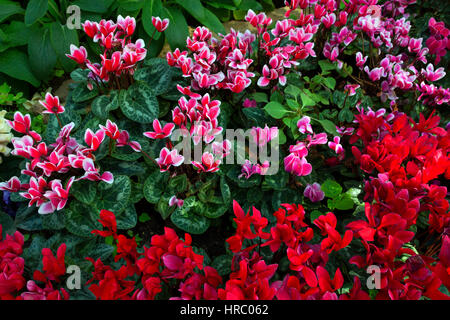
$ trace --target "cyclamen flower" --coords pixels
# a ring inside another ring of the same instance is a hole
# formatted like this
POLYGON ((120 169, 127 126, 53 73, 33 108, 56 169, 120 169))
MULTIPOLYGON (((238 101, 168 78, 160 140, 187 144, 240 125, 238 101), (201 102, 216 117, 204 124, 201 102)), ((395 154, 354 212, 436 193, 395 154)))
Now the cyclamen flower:
POLYGON ((193 161, 192 164, 193 165, 198 169, 203 172, 209 172, 213 173, 218 171, 219 170, 219 166, 221 162, 220 160, 215 160, 214 155, 208 152, 205 152, 202 156, 201 162, 193 161))
POLYGON ((123 18, 120 14, 117 19, 117 24, 120 29, 125 32, 127 36, 131 36, 134 32, 136 28, 136 21, 134 17, 130 17, 128 16, 125 18, 123 18))
POLYGON ((45 101, 39 101, 41 105, 45 107, 47 109, 42 113, 53 114, 59 114, 64 112, 65 111, 64 107, 60 105, 59 99, 56 95, 56 97, 53 96, 49 93, 47 93, 45 97, 45 101))
POLYGON ((162 21, 160 17, 152 17, 152 23, 155 28, 156 28, 159 33, 163 32, 168 28, 169 24, 169 19, 163 19, 162 21))
POLYGON ((297 123, 297 127, 298 127, 300 133, 304 134, 308 132, 309 133, 313 134, 314 133, 312 127, 310 123, 311 118, 307 116, 303 116, 297 123))
POLYGON ((177 197, 176 196, 172 196, 169 200, 169 206, 171 207, 176 205, 177 206, 180 208, 183 206, 184 202, 185 201, 181 199, 177 199, 177 197))
POLYGON ((423 74, 428 81, 433 82, 437 81, 445 77, 446 73, 443 67, 439 68, 435 71, 434 68, 433 64, 428 64, 427 68, 426 69, 422 69, 421 73, 423 74))
POLYGON ((172 133, 175 127, 175 123, 169 123, 162 127, 161 124, 157 118, 153 122, 153 127, 155 131, 156 132, 145 132, 144 135, 145 136, 152 139, 163 139, 169 137, 172 133))
POLYGON ((344 152, 344 150, 341 144, 340 143, 340 137, 336 136, 335 136, 333 140, 334 141, 328 142, 328 146, 333 150, 337 153, 335 154, 340 154, 344 152))
POLYGON ((254 143, 255 143, 259 146, 265 146, 269 142, 278 136, 278 128, 276 127, 269 128, 266 124, 265 128, 253 127, 251 131, 251 135, 253 136, 254 143))
POLYGON ((348 94, 349 98, 350 96, 354 96, 356 94, 356 90, 360 88, 360 85, 356 84, 349 84, 344 87, 344 90, 349 93, 348 94))
POLYGON ((297 155, 293 153, 292 153, 284 159, 285 170, 290 173, 294 174, 298 176, 305 176, 309 175, 312 171, 312 165, 307 162, 306 158, 302 157, 300 157, 297 155))
POLYGON ((311 184, 313 185, 308 184, 304 191, 304 196, 311 200, 313 202, 318 202, 323 200, 325 196, 325 194, 321 189, 321 188, 320 184, 316 183, 311 184))
POLYGON ((93 130, 87 129, 85 133, 85 137, 84 137, 86 144, 90 147, 89 151, 96 151, 104 140, 105 138, 105 131, 101 129, 94 134, 93 130))
POLYGON ((79 47, 81 48, 77 48, 75 45, 71 44, 70 47, 71 54, 66 54, 67 57, 73 60, 77 63, 80 64, 84 64, 86 61, 87 57, 87 53, 86 49, 82 46, 79 47))
POLYGON ((164 147, 160 152, 160 156, 156 160, 156 161, 160 167, 160 172, 165 172, 169 170, 171 166, 175 166, 175 167, 179 166, 183 163, 184 159, 184 157, 183 156, 178 154, 178 150, 174 148, 171 152, 168 148, 164 147))

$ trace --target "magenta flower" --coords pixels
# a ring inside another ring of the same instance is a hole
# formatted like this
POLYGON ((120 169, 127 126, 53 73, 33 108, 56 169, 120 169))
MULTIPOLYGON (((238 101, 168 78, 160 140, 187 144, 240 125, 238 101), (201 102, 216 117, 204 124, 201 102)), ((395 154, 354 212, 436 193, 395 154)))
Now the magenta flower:
POLYGON ((298 176, 305 176, 309 175, 312 171, 312 166, 307 161, 305 157, 300 157, 297 155, 293 153, 292 153, 284 159, 285 170, 290 173, 294 174, 298 176))
POLYGON ((164 147, 160 152, 160 156, 156 160, 156 161, 160 167, 160 172, 164 172, 168 171, 171 166, 175 166, 175 167, 179 166, 183 163, 184 159, 184 157, 183 156, 178 154, 178 150, 174 148, 171 152, 168 148, 164 147))
POLYGON ((104 140, 105 138, 105 131, 101 129, 100 129, 94 134, 93 130, 87 129, 85 133, 85 137, 84 137, 86 144, 90 147, 89 151, 96 151, 104 140))
POLYGON ((184 200, 180 199, 178 199, 175 195, 173 196, 169 199, 169 206, 171 207, 176 205, 177 206, 180 208, 183 206, 184 202, 184 200))
POLYGON ((265 128, 253 127, 251 131, 251 136, 252 134, 255 143, 259 146, 265 146, 269 142, 278 136, 278 128, 276 127, 269 128, 266 124, 265 128))
POLYGON ((163 19, 162 21, 160 17, 152 17, 152 22, 153 26, 157 29, 158 32, 163 32, 168 28, 169 24, 169 19, 163 19))
POLYGON ((82 46, 79 48, 72 44, 70 46, 70 54, 66 54, 67 57, 73 60, 77 63, 80 64, 84 64, 86 61, 87 57, 87 53, 86 49, 82 46))
POLYGON ((304 116, 297 122, 297 126, 298 128, 300 133, 304 134, 308 132, 309 133, 313 134, 313 130, 311 125, 310 122, 310 117, 306 116, 304 116))
POLYGON ((145 132, 144 135, 145 136, 151 139, 163 139, 169 137, 172 133, 175 127, 175 124, 171 123, 166 124, 163 128, 161 124, 158 119, 154 119, 153 124, 154 132, 145 132))
POLYGON ((218 171, 219 170, 219 166, 221 162, 220 160, 215 160, 214 155, 208 152, 205 152, 202 156, 201 163, 199 162, 193 161, 192 164, 193 165, 202 172, 209 172, 213 173, 218 171))
POLYGON ((325 194, 321 189, 321 188, 320 184, 316 183, 311 184, 313 185, 308 184, 305 189, 304 192, 304 196, 311 200, 313 202, 318 202, 323 200, 325 196, 325 194))
POLYGON ((333 150, 337 153, 335 154, 340 154, 344 152, 344 150, 341 144, 340 143, 340 137, 336 136, 335 136, 333 140, 333 141, 328 142, 328 146, 333 150))
POLYGON ((255 100, 251 100, 247 98, 246 98, 243 104, 243 107, 246 108, 253 108, 257 107, 257 102, 255 100))
POLYGON ((356 84, 349 84, 344 87, 344 89, 347 93, 348 91, 348 96, 354 96, 356 94, 356 90, 360 88, 360 85, 356 84))
POLYGON ((127 36, 131 36, 134 32, 136 28, 136 22, 135 18, 127 16, 126 18, 123 18, 120 14, 117 19, 117 24, 119 28, 120 29, 125 32, 127 36))
POLYGON ((60 105, 59 99, 56 95, 56 97, 53 96, 49 93, 47 93, 45 97, 45 101, 39 101, 41 105, 45 107, 46 110, 42 112, 44 113, 51 114, 59 114, 64 112, 65 111, 64 107, 60 105))

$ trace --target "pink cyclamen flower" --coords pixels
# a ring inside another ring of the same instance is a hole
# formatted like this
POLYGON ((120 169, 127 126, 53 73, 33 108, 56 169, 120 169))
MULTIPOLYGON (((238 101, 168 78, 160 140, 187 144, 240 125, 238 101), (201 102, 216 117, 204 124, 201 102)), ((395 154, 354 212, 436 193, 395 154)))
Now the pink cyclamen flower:
POLYGON ((307 162, 306 158, 302 157, 300 157, 297 155, 293 153, 292 153, 284 159, 285 170, 290 173, 294 174, 298 176, 305 176, 309 175, 312 171, 312 165, 307 162))
POLYGON ((209 172, 213 173, 218 171, 219 170, 219 166, 221 162, 218 158, 217 161, 214 157, 214 155, 208 152, 205 152, 202 156, 201 163, 193 160, 192 165, 193 165, 198 169, 203 172, 209 172))
POLYGON ((446 73, 443 67, 439 68, 436 70, 434 70, 434 68, 433 64, 428 64, 427 68, 426 69, 422 69, 421 73, 428 81, 433 82, 437 81, 445 77, 446 73))
POLYGON ((177 206, 180 208, 183 206, 184 202, 184 200, 180 199, 178 199, 175 195, 173 196, 169 199, 169 206, 171 207, 176 205, 177 206))
POLYGON ((158 119, 154 119, 153 124, 154 132, 145 132, 144 135, 145 136, 151 139, 163 139, 169 137, 172 133, 175 127, 175 123, 169 123, 162 127, 161 124, 158 119))
POLYGON ((278 128, 276 127, 269 128, 266 124, 265 128, 253 127, 251 131, 251 135, 253 136, 254 140, 255 143, 259 146, 264 146, 269 142, 278 136, 278 128))
POLYGON ((306 116, 304 116, 297 122, 297 126, 298 128, 300 133, 304 134, 308 132, 309 133, 313 134, 313 130, 311 125, 310 122, 311 121, 310 117, 306 116))
POLYGON ((46 191, 44 195, 48 200, 49 198, 53 210, 49 213, 49 206, 45 206, 45 203, 39 210, 39 214, 46 214, 51 213, 56 210, 60 210, 64 208, 67 202, 69 196, 69 192, 72 185, 76 177, 71 177, 67 183, 65 190, 63 187, 60 180, 56 179, 50 182, 48 185, 52 190, 46 191))
POLYGON ((87 53, 86 49, 82 46, 79 47, 79 48, 72 44, 70 46, 70 54, 66 54, 67 57, 73 60, 77 63, 80 64, 84 64, 86 61, 87 57, 87 53))
POLYGON ((21 190, 21 184, 20 180, 16 177, 12 177, 9 181, 0 183, 0 190, 5 191, 13 192, 13 193, 17 192, 21 190))
POLYGON ((183 156, 178 154, 178 150, 174 148, 171 152, 168 148, 164 147, 160 152, 160 156, 156 160, 156 161, 160 167, 160 172, 164 172, 168 171, 171 166, 175 166, 176 167, 180 166, 183 162, 184 161, 184 157, 183 156))
POLYGON ((363 69, 364 66, 368 58, 368 56, 365 56, 365 58, 361 52, 358 52, 356 55, 356 64, 358 68, 363 69))
POLYGON ((344 89, 347 93, 348 91, 348 96, 354 96, 356 94, 356 90, 360 88, 360 85, 356 84, 349 84, 344 87, 344 89))
POLYGON ((316 183, 311 184, 313 185, 308 184, 304 191, 304 196, 311 200, 313 202, 318 202, 323 200, 325 196, 325 194, 321 189, 321 188, 320 184, 316 183))
POLYGON ((163 19, 162 21, 160 17, 152 17, 152 22, 153 26, 157 29, 158 32, 163 32, 168 28, 169 24, 169 19, 163 19))
POLYGON ((89 151, 95 151, 99 148, 100 144, 104 141, 105 137, 105 131, 101 129, 100 129, 94 134, 93 130, 87 129, 85 133, 85 137, 84 137, 86 144, 90 147, 89 151))
POLYGON ((254 100, 253 100, 246 98, 243 104, 243 107, 246 108, 253 108, 257 107, 257 102, 254 100))
POLYGON ((117 24, 120 29, 125 32, 127 36, 131 36, 134 32, 136 28, 136 21, 134 17, 130 17, 128 16, 125 18, 123 18, 120 14, 117 19, 117 24))
POLYGON ((60 105, 59 99, 56 95, 55 98, 52 94, 48 93, 47 93, 45 97, 45 101, 39 101, 41 105, 45 107, 47 109, 42 113, 53 114, 59 114, 64 112, 65 111, 64 107, 60 105))
POLYGON ((340 154, 344 152, 344 150, 341 144, 340 143, 340 137, 336 136, 335 136, 333 140, 333 141, 328 142, 328 146, 333 150, 337 153, 335 154, 340 154))
POLYGON ((114 140, 116 140, 119 138, 120 134, 120 130, 119 130, 117 125, 111 121, 107 119, 106 126, 99 125, 99 126, 105 133, 108 137, 114 140))

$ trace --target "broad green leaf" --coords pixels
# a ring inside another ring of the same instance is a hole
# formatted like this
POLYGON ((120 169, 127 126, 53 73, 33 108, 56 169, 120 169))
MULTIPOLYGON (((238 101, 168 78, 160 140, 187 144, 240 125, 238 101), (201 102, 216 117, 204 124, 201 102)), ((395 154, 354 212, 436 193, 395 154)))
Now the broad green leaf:
POLYGON ((334 78, 330 77, 327 77, 323 79, 323 83, 326 84, 324 85, 333 90, 334 90, 334 89, 336 85, 336 80, 334 78))
POLYGON ((63 211, 56 211, 52 213, 47 215, 43 215, 41 216, 43 228, 47 230, 60 230, 64 229, 65 225, 65 212, 63 211))
POLYGON ((65 210, 66 217, 65 222, 66 229, 73 234, 82 237, 91 238, 95 236, 91 232, 94 230, 101 230, 102 226, 98 221, 94 221, 91 217, 90 210, 92 210, 88 206, 81 203, 77 201, 72 201, 69 208, 65 210))
POLYGON ((21 21, 12 21, 9 25, 3 26, 0 29, 6 34, 6 39, 2 41, 0 40, 0 53, 12 47, 22 46, 27 44, 29 40, 30 35, 32 32, 32 28, 28 27, 21 21))
POLYGON ((159 170, 152 173, 145 181, 144 186, 143 192, 146 199, 149 203, 157 204, 159 200, 165 189, 167 185, 168 178, 169 178, 167 173, 161 173, 159 170))
POLYGON ((97 191, 97 186, 98 182, 95 182, 86 180, 82 180, 80 181, 76 181, 72 186, 70 191, 73 196, 78 200, 85 204, 90 205, 95 200, 97 191))
POLYGON ((322 126, 326 132, 335 136, 337 136, 339 135, 337 131, 336 126, 332 121, 328 120, 324 119, 326 120, 317 120, 322 126))
POLYGON ((119 108, 119 96, 118 92, 114 90, 110 92, 110 95, 103 95, 98 97, 94 99, 91 106, 93 114, 99 118, 101 119, 105 119, 105 120, 109 118, 109 112, 113 110, 115 110, 119 108))
MULTIPOLYGON (((142 22, 144 29, 149 36, 153 36, 153 40, 158 40, 161 35, 152 24, 152 16, 159 17, 157 16, 162 16, 163 10, 162 0, 146 0, 144 6, 142 10, 142 22)), ((172 22, 170 20, 169 27, 172 22)))
POLYGON ((278 102, 274 101, 270 102, 264 107, 264 109, 270 116, 271 116, 276 119, 280 119, 284 117, 288 112, 282 104, 278 102))
POLYGON ((11 235, 16 231, 13 219, 7 214, 0 210, 0 224, 2 227, 2 233, 1 231, 0 236, 3 240, 5 238, 6 234, 10 234, 11 235))
POLYGON ((15 218, 15 222, 16 228, 21 229, 27 231, 39 231, 43 229, 41 216, 38 212, 37 208, 35 206, 29 207, 26 205, 22 205, 18 210, 15 218))
POLYGON ((186 199, 182 208, 177 208, 171 216, 171 220, 176 226, 182 230, 191 234, 203 234, 209 227, 210 223, 209 219, 194 212, 197 211, 199 206, 195 198, 191 197, 191 198, 186 199))
POLYGON ((333 198, 335 198, 342 193, 342 187, 336 181, 329 179, 327 179, 321 186, 322 191, 324 192, 326 197, 333 198))
POLYGON ((109 7, 114 3, 114 0, 94 0, 96 1, 88 0, 77 0, 71 3, 71 4, 79 6, 83 11, 95 12, 96 13, 105 13, 107 12, 109 7))
POLYGON ((52 46, 50 39, 50 33, 48 28, 42 28, 33 33, 29 40, 28 49, 29 62, 32 70, 37 77, 42 80, 47 80, 51 77, 52 73, 57 61, 56 54, 52 46))
POLYGON ((80 83, 75 87, 71 93, 72 98, 74 102, 79 103, 88 101, 94 98, 98 95, 98 91, 96 87, 95 86, 93 90, 89 90, 85 82, 81 82, 83 83, 80 83))
POLYGON ((230 274, 231 270, 232 260, 233 257, 230 255, 222 255, 217 257, 212 261, 211 266, 212 267, 217 270, 220 276, 224 277, 225 276, 229 274, 230 274))
POLYGON ((137 223, 137 213, 134 205, 128 205, 122 213, 118 214, 116 214, 117 224, 117 228, 122 230, 126 230, 131 229, 135 227, 137 223))
POLYGON ((48 0, 30 0, 27 5, 25 13, 25 24, 30 25, 34 23, 39 19, 43 17, 46 13, 48 8, 48 0))
POLYGON ((255 108, 244 108, 242 110, 244 114, 250 122, 252 125, 256 125, 262 127, 270 121, 270 119, 267 115, 266 113, 263 109, 255 108))
POLYGON ((71 30, 57 22, 56 21, 51 24, 50 29, 50 37, 51 43, 56 54, 58 60, 65 71, 71 71, 75 67, 76 63, 67 57, 66 54, 70 52, 70 45, 73 44, 78 46, 78 36, 76 30, 71 30))
POLYGON ((136 82, 127 90, 121 90, 119 97, 119 104, 122 111, 127 118, 133 121, 144 124, 153 122, 153 120, 158 118, 159 112, 159 108, 158 101, 151 88, 143 82, 136 82))
POLYGON ((220 180, 220 187, 223 200, 225 204, 227 204, 231 203, 231 191, 229 185, 227 184, 225 176, 222 176, 220 180))
POLYGON ((311 94, 305 94, 303 91, 300 95, 302 102, 302 106, 305 107, 311 107, 316 105, 316 101, 313 99, 311 94))
POLYGON ((184 16, 181 10, 175 7, 164 7, 160 18, 168 18, 170 21, 169 25, 165 33, 166 38, 172 50, 174 50, 177 48, 186 48, 186 40, 189 35, 188 25, 184 16))
POLYGON ((152 90, 155 95, 158 96, 168 92, 169 89, 172 82, 173 73, 171 67, 167 63, 165 59, 158 58, 154 58, 146 61, 146 67, 140 68, 135 72, 134 77, 136 80, 145 81, 149 86, 152 90))
POLYGON ((0 53, 0 72, 4 73, 13 78, 25 81, 36 87, 39 87, 40 82, 34 75, 28 60, 28 56, 24 53, 16 49, 11 49, 4 52, 0 53))
POLYGON ((20 6, 20 2, 14 1, 4 0, 0 0, 0 22, 15 14, 22 13, 24 12, 24 9, 20 6))
POLYGON ((95 214, 99 216, 100 210, 108 210, 118 215, 123 212, 128 205, 131 193, 131 183, 130 179, 126 176, 115 176, 113 184, 109 185, 104 182, 100 182, 97 190, 97 194, 95 202, 96 211, 95 214))

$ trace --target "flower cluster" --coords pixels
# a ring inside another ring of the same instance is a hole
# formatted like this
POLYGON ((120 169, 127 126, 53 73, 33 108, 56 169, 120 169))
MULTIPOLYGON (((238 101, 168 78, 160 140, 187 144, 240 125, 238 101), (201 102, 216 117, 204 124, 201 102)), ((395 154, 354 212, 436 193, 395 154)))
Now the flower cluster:
POLYGON ((179 292, 173 292, 174 295, 181 295, 171 299, 217 299, 217 288, 222 281, 216 270, 203 264, 204 256, 195 253, 191 245, 192 241, 190 234, 186 234, 184 240, 180 239, 173 229, 165 228, 165 234, 152 236, 150 247, 144 247, 143 253, 138 253, 135 238, 130 239, 122 235, 117 235, 117 226, 115 215, 111 212, 102 209, 100 216, 100 222, 105 230, 96 230, 92 232, 106 238, 112 235, 117 245, 116 261, 123 260, 127 263, 117 270, 103 263, 100 259, 95 261, 89 258, 95 268, 92 279, 88 282, 90 291, 99 299, 104 300, 120 299, 125 300, 153 300, 162 290, 163 284, 176 283, 175 287, 179 288, 179 292), (126 280, 134 275, 139 276, 143 288, 138 288, 136 280, 126 280))
POLYGON ((447 187, 439 185, 438 178, 443 174, 446 179, 450 179, 450 131, 439 127, 440 117, 432 115, 427 119, 421 115, 418 124, 406 115, 398 112, 386 114, 384 110, 376 112, 362 110, 355 118, 359 126, 351 140, 353 143, 361 138, 365 149, 360 150, 354 146, 352 151, 362 170, 371 175, 365 186, 365 215, 367 220, 359 220, 351 222, 347 226, 361 242, 367 252, 365 256, 354 256, 350 261, 361 269, 371 265, 379 266, 382 272, 381 289, 377 295, 377 299, 417 299, 423 296, 433 299, 448 298, 438 290, 442 283, 448 287, 448 273, 442 271, 442 266, 448 266, 448 230, 450 226, 449 203, 445 198, 447 194, 447 187), (414 231, 419 220, 428 216, 428 233, 439 235, 434 241, 439 244, 442 236, 441 261, 434 261, 435 249, 417 252, 405 246, 417 236, 414 231), (410 256, 406 261, 399 258, 405 255, 410 256))
POLYGON ((82 26, 86 35, 101 46, 104 52, 100 56, 100 63, 96 62, 91 62, 88 58, 87 50, 82 45, 79 49, 74 45, 70 46, 71 53, 66 56, 73 60, 82 67, 90 70, 89 77, 88 87, 91 91, 95 85, 99 87, 105 83, 119 84, 120 90, 120 80, 123 75, 133 75, 137 65, 141 61, 145 58, 147 53, 144 40, 140 39, 135 42, 131 40, 136 28, 136 22, 134 18, 119 16, 116 23, 110 20, 102 20, 99 22, 86 21, 82 26))
POLYGON ((2 239, 2 225, 0 225, 0 300, 69 300, 69 293, 63 288, 59 289, 55 289, 55 285, 61 282, 61 277, 66 274, 65 257, 66 245, 62 244, 58 249, 56 258, 49 248, 42 249, 42 259, 43 271, 36 270, 33 275, 34 280, 27 281, 24 276, 25 262, 21 256, 23 252, 24 238, 22 234, 17 231, 12 235, 7 235, 5 239, 2 239), (35 281, 44 283, 45 287, 41 288, 35 281))
MULTIPOLYGON (((308 176, 312 171, 312 167, 306 158, 308 155, 310 146, 327 144, 328 141, 326 133, 315 134, 310 123, 311 119, 307 116, 303 116, 298 122, 297 125, 299 132, 303 134, 308 133, 305 141, 297 141, 296 145, 292 145, 288 148, 290 153, 284 160, 285 170, 297 176, 308 176)), ((343 154, 342 146, 338 143, 336 145, 336 138, 330 147, 338 153, 343 154)))
MULTIPOLYGON (((96 166, 94 153, 104 141, 108 137, 115 142, 117 147, 129 146, 138 152, 142 149, 137 141, 130 141, 130 136, 126 130, 119 130, 116 124, 108 120, 105 126, 100 125, 100 129, 96 133, 89 129, 85 131, 84 140, 86 147, 70 136, 75 126, 73 122, 62 127, 56 141, 52 144, 45 143, 39 134, 31 130, 31 115, 23 115, 19 112, 16 112, 12 121, 7 120, 8 126, 24 136, 12 138, 12 143, 14 147, 12 154, 28 160, 25 167, 20 173, 30 178, 28 182, 23 182, 17 177, 12 177, 9 181, 0 183, 0 191, 19 192, 21 196, 29 200, 29 206, 36 205, 39 209, 39 214, 49 214, 63 209, 68 201, 71 187, 74 182, 83 180, 96 181, 103 181, 109 184, 113 183, 113 175, 109 172, 101 173, 96 166)), ((47 94, 47 101, 57 101, 58 99, 47 94)))

